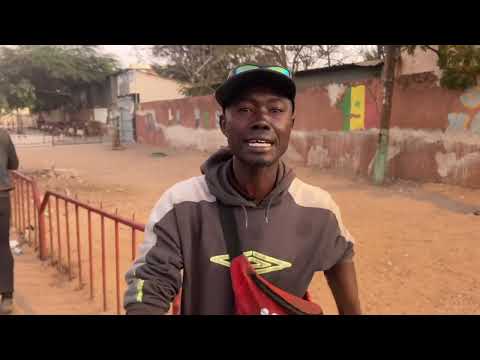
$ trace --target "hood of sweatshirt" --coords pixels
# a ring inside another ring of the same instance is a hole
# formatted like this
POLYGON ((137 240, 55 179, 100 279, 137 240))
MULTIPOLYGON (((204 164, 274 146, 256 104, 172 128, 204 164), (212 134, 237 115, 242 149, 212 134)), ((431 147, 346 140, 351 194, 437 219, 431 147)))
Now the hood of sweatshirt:
MULTIPOLYGON (((282 198, 286 193, 295 176, 293 170, 287 167, 283 161, 280 161, 279 166, 276 183, 272 191, 258 204, 244 197, 233 187, 228 178, 228 173, 233 161, 233 154, 229 148, 221 148, 207 159, 201 166, 201 170, 204 175, 210 191, 219 201, 228 206, 238 206, 243 208, 246 215, 246 208, 265 208, 265 219, 268 223, 268 216, 269 208, 281 202, 282 198)), ((246 225, 248 223, 246 218, 246 225)))

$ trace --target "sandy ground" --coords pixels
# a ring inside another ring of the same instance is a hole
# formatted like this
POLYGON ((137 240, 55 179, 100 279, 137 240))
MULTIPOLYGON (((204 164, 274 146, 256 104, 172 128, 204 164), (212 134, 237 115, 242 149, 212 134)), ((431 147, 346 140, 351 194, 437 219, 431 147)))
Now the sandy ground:
MULTIPOLYGON (((476 207, 480 207, 480 191, 438 184, 420 184, 402 181, 383 187, 374 187, 365 179, 343 176, 315 168, 295 166, 297 175, 304 181, 328 190, 340 206, 345 224, 356 239, 356 261, 362 306, 366 314, 480 314, 480 251, 478 230, 480 225, 480 217, 471 214, 476 207)), ((111 212, 117 210, 120 215, 131 218, 133 213, 138 221, 145 222, 152 207, 164 190, 178 181, 199 174, 199 167, 209 154, 191 151, 177 151, 141 145, 130 146, 120 151, 112 151, 107 144, 93 144, 50 147, 18 148, 22 171, 29 172, 54 167, 75 175, 39 179, 41 186, 75 195, 83 201, 99 205, 111 212), (153 157, 152 152, 164 152, 166 157, 153 157)), ((84 286, 80 286, 77 269, 71 282, 52 267, 37 260, 31 248, 16 259, 17 314, 90 314, 115 312, 115 277, 107 278, 108 311, 104 312, 102 305, 99 253, 101 249, 99 236, 93 238, 95 299, 89 300, 88 259, 81 259, 84 286)), ((335 304, 322 274, 317 274, 311 286, 313 296, 329 314, 336 314, 335 304)), ((130 232, 124 228, 121 232, 121 273, 130 264, 131 250, 130 232)), ((114 249, 110 230, 106 248, 106 267, 114 273, 114 249)), ((85 213, 80 220, 82 257, 88 252, 85 236, 85 213)), ((78 254, 72 244, 72 263, 79 264, 75 260, 78 254)), ((58 234, 52 229, 53 244, 58 234)), ((141 242, 141 234, 137 234, 137 243, 141 242)), ((70 225, 72 235, 76 226, 70 225)))

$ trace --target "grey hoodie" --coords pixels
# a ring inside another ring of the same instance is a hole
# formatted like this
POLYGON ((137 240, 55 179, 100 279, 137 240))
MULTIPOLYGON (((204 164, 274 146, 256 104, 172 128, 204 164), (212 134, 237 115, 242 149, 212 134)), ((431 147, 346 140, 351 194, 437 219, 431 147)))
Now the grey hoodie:
POLYGON ((240 239, 244 253, 258 273, 277 286, 300 297, 304 296, 315 272, 327 270, 339 262, 353 261, 353 239, 343 225, 338 207, 326 191, 304 183, 294 176, 294 172, 281 161, 275 187, 258 205, 240 195, 230 183, 228 173, 231 169, 232 155, 228 149, 222 149, 210 157, 201 167, 203 175, 178 183, 164 193, 155 206, 146 225, 144 241, 140 248, 139 256, 125 276, 128 286, 123 302, 128 314, 163 314, 167 312, 173 299, 182 287, 181 314, 233 314, 234 303, 229 270, 229 259, 218 215, 217 200, 236 208, 234 212, 240 239))

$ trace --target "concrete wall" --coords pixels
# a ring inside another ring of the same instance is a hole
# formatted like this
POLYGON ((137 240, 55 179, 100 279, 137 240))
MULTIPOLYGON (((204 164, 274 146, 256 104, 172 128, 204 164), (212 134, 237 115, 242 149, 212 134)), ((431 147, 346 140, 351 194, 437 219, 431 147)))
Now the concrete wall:
MULTIPOLYGON (((480 87, 461 92, 442 89, 436 85, 437 77, 429 73, 399 76, 395 84, 392 117, 391 141, 389 155, 389 176, 416 181, 439 182, 480 188, 480 87)), ((382 87, 378 78, 361 82, 345 83, 333 83, 320 87, 311 88, 299 93, 296 102, 297 112, 295 125, 287 157, 306 165, 332 169, 341 169, 349 173, 370 176, 377 145, 382 87)), ((210 152, 225 144, 225 139, 216 126, 216 119, 221 112, 213 97, 195 97, 169 101, 142 103, 137 118, 138 142, 156 145, 198 149, 210 152)))
POLYGON ((141 104, 136 114, 136 129, 138 142, 155 145, 188 148, 194 148, 209 151, 219 145, 223 140, 223 136, 218 128, 218 118, 221 113, 221 110, 212 96, 205 96, 201 97, 189 97, 182 99, 143 103, 141 104))
POLYGON ((117 74, 117 96, 119 97, 134 94, 139 94, 141 103, 147 102, 176 99, 185 97, 181 94, 179 84, 173 80, 162 78, 148 70, 130 69, 130 70, 117 74))
POLYGON ((180 93, 180 88, 177 82, 140 71, 137 71, 131 88, 131 92, 140 94, 140 102, 147 102, 176 99, 185 97, 180 93))

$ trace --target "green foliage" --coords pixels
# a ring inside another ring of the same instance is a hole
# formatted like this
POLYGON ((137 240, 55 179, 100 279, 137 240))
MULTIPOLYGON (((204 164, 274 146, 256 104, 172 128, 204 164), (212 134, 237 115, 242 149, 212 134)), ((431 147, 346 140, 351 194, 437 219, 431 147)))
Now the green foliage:
POLYGON ((331 56, 339 53, 340 45, 155 45, 151 48, 153 55, 166 60, 166 64, 153 66, 159 75, 176 80, 180 83, 184 95, 191 96, 212 94, 215 90, 227 77, 230 70, 241 63, 275 64, 288 67, 295 72, 301 69, 307 69, 314 65, 319 59, 324 59, 330 66, 332 62, 339 63, 331 56))
POLYGON ((442 76, 440 80, 441 86, 446 88, 463 90, 470 87, 477 85, 478 77, 480 74, 480 47, 476 45, 439 45, 438 49, 428 45, 405 45, 404 49, 408 54, 412 55, 417 47, 425 51, 431 51, 435 52, 438 58, 438 65, 442 72, 442 76))
POLYGON ((35 111, 54 109, 71 103, 73 91, 82 86, 104 81, 106 77, 116 71, 118 67, 117 61, 110 57, 98 53, 96 46, 61 46, 39 45, 27 45, 13 48, 4 47, 0 48, 0 107, 14 109, 28 107, 35 111))
POLYGON ((382 54, 379 53, 379 46, 378 46, 374 48, 367 48, 360 51, 360 55, 362 56, 365 61, 369 61, 382 59, 382 54))
POLYGON ((229 69, 241 63, 256 61, 255 50, 247 46, 219 45, 154 45, 152 48, 152 53, 157 56, 167 60, 167 64, 163 65, 154 65, 153 68, 159 75, 176 80, 181 84, 181 89, 183 94, 189 96, 205 95, 213 93, 218 85, 227 77, 229 69))

